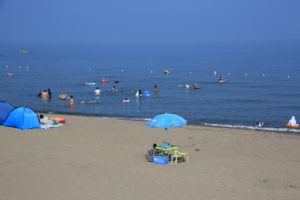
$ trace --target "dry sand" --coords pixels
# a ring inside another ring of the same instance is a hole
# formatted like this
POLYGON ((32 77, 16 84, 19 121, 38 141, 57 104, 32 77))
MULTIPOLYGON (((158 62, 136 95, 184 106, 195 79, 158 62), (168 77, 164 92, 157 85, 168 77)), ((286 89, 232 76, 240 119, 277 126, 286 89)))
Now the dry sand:
POLYGON ((146 127, 145 122, 70 116, 65 116, 67 122, 64 127, 60 128, 44 130, 39 129, 31 130, 19 130, 14 128, 0 127, 0 200, 92 200, 96 199, 145 200, 163 199, 168 200, 186 199, 213 200, 300 200, 300 136, 276 133, 191 126, 180 127, 167 130, 146 127), (181 150, 189 153, 189 162, 176 165, 158 165, 147 162, 144 157, 146 150, 151 148, 153 143, 159 143, 164 140, 182 146, 181 150))

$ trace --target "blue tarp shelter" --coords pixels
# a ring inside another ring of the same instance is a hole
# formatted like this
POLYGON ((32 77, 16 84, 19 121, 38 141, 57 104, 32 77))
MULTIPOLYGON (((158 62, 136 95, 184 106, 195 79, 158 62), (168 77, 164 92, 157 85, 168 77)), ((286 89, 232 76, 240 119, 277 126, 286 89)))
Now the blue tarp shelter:
POLYGON ((33 110, 28 107, 18 107, 14 109, 8 114, 7 118, 3 124, 4 126, 15 127, 21 129, 26 129, 41 128, 40 123, 39 117, 37 115, 33 110))
POLYGON ((5 101, 0 101, 0 125, 4 125, 3 124, 6 119, 8 115, 14 108, 14 107, 7 102, 5 101))

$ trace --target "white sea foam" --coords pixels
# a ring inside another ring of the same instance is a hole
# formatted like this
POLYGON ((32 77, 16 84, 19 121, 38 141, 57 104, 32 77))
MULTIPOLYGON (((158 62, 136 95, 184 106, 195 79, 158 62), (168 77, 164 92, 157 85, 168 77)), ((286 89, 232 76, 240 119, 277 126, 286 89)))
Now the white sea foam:
POLYGON ((238 125, 220 124, 218 124, 204 123, 205 126, 219 127, 226 128, 242 129, 253 130, 270 131, 275 132, 279 132, 296 133, 300 133, 300 129, 286 128, 263 127, 256 127, 252 126, 238 125))

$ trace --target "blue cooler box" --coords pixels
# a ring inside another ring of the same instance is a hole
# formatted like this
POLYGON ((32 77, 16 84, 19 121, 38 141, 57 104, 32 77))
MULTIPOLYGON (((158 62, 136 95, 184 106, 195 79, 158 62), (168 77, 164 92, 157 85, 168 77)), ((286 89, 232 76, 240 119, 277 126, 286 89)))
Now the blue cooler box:
POLYGON ((154 156, 153 158, 153 162, 156 164, 168 164, 169 160, 168 156, 154 156))

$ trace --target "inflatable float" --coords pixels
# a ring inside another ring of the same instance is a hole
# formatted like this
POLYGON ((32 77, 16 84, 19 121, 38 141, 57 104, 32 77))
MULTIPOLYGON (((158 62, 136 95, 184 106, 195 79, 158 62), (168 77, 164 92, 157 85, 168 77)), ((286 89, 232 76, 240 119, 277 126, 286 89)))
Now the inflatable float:
POLYGON ((86 104, 99 103, 99 102, 95 100, 91 100, 89 101, 80 101, 80 104, 86 104))
POLYGON ((102 79, 101 81, 102 83, 106 83, 110 81, 107 79, 102 79))
POLYGON ((85 83, 84 84, 84 85, 93 86, 97 85, 96 84, 95 82, 87 82, 85 83))
POLYGON ((150 94, 148 90, 146 90, 143 92, 143 96, 150 96, 150 94))
POLYGON ((11 73, 6 73, 6 76, 11 77, 9 76, 13 76, 13 74, 11 73))
POLYGON ((68 96, 67 94, 59 94, 58 98, 62 100, 67 100, 68 96))
POLYGON ((59 123, 65 123, 65 118, 61 117, 51 117, 48 119, 54 120, 59 123))
POLYGON ((299 124, 294 125, 288 124, 286 124, 286 127, 291 128, 299 128, 299 124))
POLYGON ((126 98, 122 100, 124 103, 129 103, 131 101, 127 98, 126 98))

